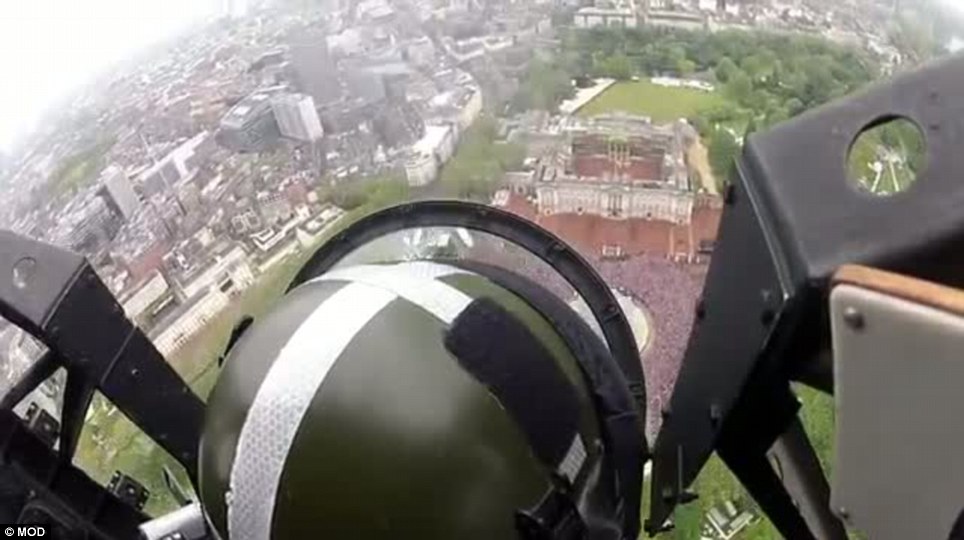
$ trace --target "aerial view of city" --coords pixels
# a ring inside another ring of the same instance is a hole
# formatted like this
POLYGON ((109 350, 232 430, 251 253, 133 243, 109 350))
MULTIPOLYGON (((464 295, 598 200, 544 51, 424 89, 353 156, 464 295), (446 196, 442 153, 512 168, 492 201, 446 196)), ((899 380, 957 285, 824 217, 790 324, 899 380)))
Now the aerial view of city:
MULTIPOLYGON (((26 123, 0 141, 0 227, 83 254, 132 320, 200 397, 207 397, 216 380, 228 338, 239 319, 266 314, 313 251, 350 223, 377 209, 408 201, 454 197, 500 208, 536 223, 577 249, 617 293, 634 323, 648 396, 647 434, 654 437, 668 406, 717 236, 734 162, 748 136, 961 47, 954 32, 964 17, 949 1, 831 0, 227 0, 204 3, 204 9, 58 89, 26 123)), ((118 471, 133 478, 151 493, 142 508, 154 517, 178 506, 172 484, 189 485, 180 466, 102 396, 93 397, 74 462, 98 483, 108 484, 118 471)), ((779 537, 756 503, 715 457, 696 480, 699 500, 679 510, 667 538, 756 539, 779 537)), ((921 136, 916 126, 892 122, 866 132, 849 151, 848 173, 865 190, 886 195, 904 190, 923 166, 921 136)), ((6 392, 45 349, 16 326, 0 319, 0 390, 6 392)), ((833 469, 833 399, 800 387, 804 424, 825 470, 833 469)), ((64 376, 59 373, 32 395, 29 415, 59 416, 64 376)), ((98 27, 79 14, 76 21, 106 34, 125 21, 106 12, 98 27)), ((8 103, 3 118, 17 116, 17 103, 8 103)), ((29 58, 29 51, 8 47, 8 53, 29 58)))

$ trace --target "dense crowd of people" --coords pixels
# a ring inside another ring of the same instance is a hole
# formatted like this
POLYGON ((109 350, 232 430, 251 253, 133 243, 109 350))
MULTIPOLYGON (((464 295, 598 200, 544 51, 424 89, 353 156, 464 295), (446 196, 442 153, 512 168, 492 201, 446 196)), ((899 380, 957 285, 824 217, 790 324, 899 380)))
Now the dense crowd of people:
MULTIPOLYGON (((637 255, 626 259, 616 260, 589 259, 591 263, 611 287, 632 298, 647 314, 650 325, 648 342, 640 355, 646 379, 648 406, 647 430, 650 436, 655 435, 661 421, 660 411, 667 406, 681 363, 692 326, 695 310, 705 275, 705 266, 674 262, 658 256, 637 255)), ((541 260, 517 247, 488 243, 483 246, 477 245, 466 258, 510 269, 529 278, 565 300, 575 298, 574 290, 557 272, 541 260)))
POLYGON ((699 273, 692 272, 692 267, 657 257, 642 255, 619 261, 592 261, 603 278, 613 287, 630 296, 647 311, 651 325, 648 343, 641 355, 646 380, 648 404, 647 432, 652 437, 658 429, 661 419, 660 412, 668 403, 679 369, 692 326, 696 303, 699 297, 702 285, 699 273))
POLYGON ((478 242, 462 257, 468 260, 480 262, 510 270, 526 277, 541 285, 559 297, 568 300, 573 298, 575 294, 573 289, 558 272, 533 254, 514 244, 487 236, 484 242, 478 242))

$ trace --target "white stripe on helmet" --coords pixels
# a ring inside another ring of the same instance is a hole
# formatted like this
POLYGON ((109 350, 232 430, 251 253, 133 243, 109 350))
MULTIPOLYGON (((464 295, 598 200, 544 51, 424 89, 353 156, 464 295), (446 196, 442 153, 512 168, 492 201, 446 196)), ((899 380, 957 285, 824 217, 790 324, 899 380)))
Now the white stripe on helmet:
POLYGON ((448 325, 474 300, 465 293, 435 278, 459 274, 470 274, 470 272, 449 266, 432 263, 418 262, 391 265, 363 265, 336 270, 317 278, 317 281, 347 281, 361 283, 389 291, 428 311, 448 325))
POLYGON ((379 273, 389 271, 397 273, 401 270, 408 276, 434 280, 440 278, 455 275, 476 275, 472 272, 453 266, 430 261, 411 261, 388 264, 373 264, 355 265, 333 269, 326 273, 309 281, 309 283, 313 282, 337 280, 352 280, 354 276, 369 274, 375 272, 379 273))
POLYGON ((269 540, 278 490, 286 459, 303 418, 318 389, 336 361, 358 332, 390 302, 399 296, 419 306, 448 324, 472 302, 471 297, 437 279, 445 276, 472 273, 450 266, 427 262, 410 262, 391 265, 364 265, 335 270, 311 281, 349 281, 347 285, 334 293, 317 307, 295 331, 280 352, 258 389, 242 428, 231 473, 227 498, 229 539, 234 540, 269 540))
POLYGON ((242 428, 230 477, 228 500, 228 530, 230 540, 270 540, 276 498, 284 465, 300 424, 320 384, 345 348, 362 328, 396 296, 387 290, 358 283, 350 283, 334 293, 306 318, 282 349, 260 386, 242 428))

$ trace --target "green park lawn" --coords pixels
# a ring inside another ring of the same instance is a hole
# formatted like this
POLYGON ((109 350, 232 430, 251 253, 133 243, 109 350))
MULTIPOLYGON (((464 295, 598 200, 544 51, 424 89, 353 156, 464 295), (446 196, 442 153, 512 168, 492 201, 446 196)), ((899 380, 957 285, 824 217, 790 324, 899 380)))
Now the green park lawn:
POLYGON ((924 146, 923 137, 914 125, 906 121, 898 121, 867 130, 856 139, 849 152, 847 166, 850 179, 864 189, 882 195, 890 195, 907 189, 924 167, 924 146), (872 165, 876 162, 884 166, 879 178, 872 165), (890 156, 894 161, 889 161, 885 156, 890 156))
POLYGON ((724 103, 725 99, 717 94, 686 88, 675 88, 658 86, 647 80, 618 82, 581 108, 577 113, 581 116, 591 116, 603 113, 621 111, 633 114, 649 116, 656 122, 667 122, 682 118, 690 118, 703 109, 724 103))
POLYGON ((105 137, 85 149, 62 159, 55 170, 48 179, 47 187, 50 194, 56 196, 72 193, 94 181, 106 164, 105 157, 107 153, 116 142, 116 137, 105 137))
MULTIPOLYGON (((692 503, 678 507, 673 517, 675 528, 660 537, 670 540, 687 540, 701 537, 702 526, 706 515, 712 507, 721 505, 728 500, 733 502, 741 509, 751 509, 759 518, 736 536, 736 540, 776 540, 781 537, 772 524, 761 513, 758 507, 719 457, 713 455, 702 470, 690 489, 700 496, 692 503)), ((833 446, 835 417, 832 397, 802 385, 794 385, 794 390, 802 405, 799 415, 803 425, 827 474, 833 471, 833 446)), ((648 477, 644 484, 644 496, 642 515, 648 518, 650 487, 648 477)), ((648 537, 644 533, 640 539, 648 537)))

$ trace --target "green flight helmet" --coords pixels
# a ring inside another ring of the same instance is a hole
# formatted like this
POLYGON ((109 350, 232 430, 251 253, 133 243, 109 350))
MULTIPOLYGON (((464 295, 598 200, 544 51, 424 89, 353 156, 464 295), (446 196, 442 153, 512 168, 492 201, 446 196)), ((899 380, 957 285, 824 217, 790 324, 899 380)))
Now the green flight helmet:
POLYGON ((447 263, 412 261, 339 267, 296 286, 264 317, 254 323, 231 348, 209 401, 199 460, 199 490, 208 523, 222 540, 318 538, 385 539, 634 539, 638 533, 639 492, 645 447, 629 391, 605 344, 573 310, 538 284, 506 270, 447 263))

